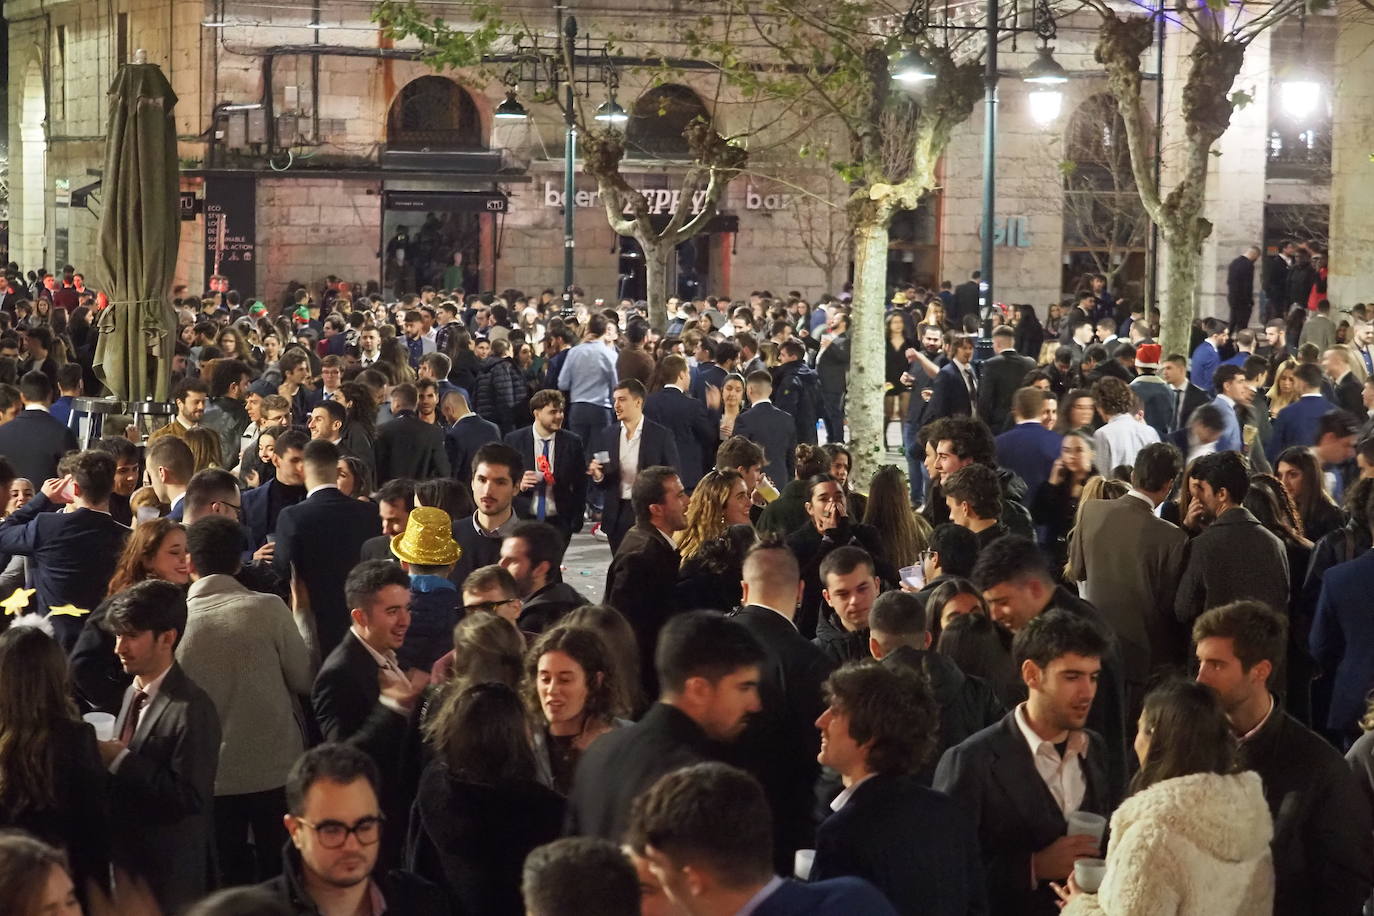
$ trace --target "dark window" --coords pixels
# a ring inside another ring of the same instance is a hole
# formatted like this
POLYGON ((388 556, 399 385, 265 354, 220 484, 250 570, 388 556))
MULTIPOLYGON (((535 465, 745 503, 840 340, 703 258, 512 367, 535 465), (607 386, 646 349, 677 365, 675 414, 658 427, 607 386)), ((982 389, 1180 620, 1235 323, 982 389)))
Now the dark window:
POLYGON ((450 150, 483 148, 481 120, 471 96, 453 81, 440 76, 425 76, 412 81, 403 88, 390 108, 387 124, 387 147, 399 150, 450 150))
POLYGON ((647 91, 634 103, 626 132, 627 155, 632 158, 655 158, 688 159, 691 155, 682 131, 697 118, 710 119, 709 113, 696 93, 688 87, 676 84, 666 84, 647 91))

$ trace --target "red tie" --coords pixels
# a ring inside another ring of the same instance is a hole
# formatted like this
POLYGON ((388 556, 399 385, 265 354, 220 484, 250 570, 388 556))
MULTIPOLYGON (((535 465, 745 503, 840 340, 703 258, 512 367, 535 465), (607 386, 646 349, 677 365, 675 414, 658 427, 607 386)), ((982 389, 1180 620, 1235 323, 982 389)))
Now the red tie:
POLYGON ((137 690, 130 706, 129 712, 119 737, 120 742, 127 747, 134 737, 143 707, 149 697, 143 690, 137 690))

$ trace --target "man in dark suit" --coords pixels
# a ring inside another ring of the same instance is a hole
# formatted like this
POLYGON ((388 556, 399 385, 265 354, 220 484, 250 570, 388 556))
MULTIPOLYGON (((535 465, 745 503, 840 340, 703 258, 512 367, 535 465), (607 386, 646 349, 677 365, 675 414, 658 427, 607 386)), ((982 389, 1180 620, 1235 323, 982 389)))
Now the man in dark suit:
POLYGON ((1087 725, 1104 741, 1105 769, 1113 793, 1119 793, 1125 785, 1127 776, 1126 753, 1128 730, 1124 708, 1124 685, 1123 668, 1115 636, 1101 614, 1094 606, 1055 584, 1043 554, 1033 542, 1017 536, 1005 536, 981 549, 972 574, 973 581, 982 590, 994 619, 1015 633, 1020 633, 1035 619, 1053 610, 1063 610, 1097 628, 1105 646, 1095 654, 1100 661, 1099 687, 1087 716, 1087 725))
POLYGON ((763 784, 775 817, 775 868, 786 872, 797 849, 810 847, 814 830, 812 791, 820 771, 816 756, 821 747, 814 723, 824 708, 821 685, 836 665, 800 633, 793 622, 801 590, 800 572, 795 555, 782 544, 770 542, 755 545, 744 559, 742 577, 742 607, 730 616, 748 630, 765 650, 759 686, 763 710, 751 718, 739 742, 740 760, 763 784))
POLYGON ((304 448, 304 473, 308 496, 303 502, 283 509, 278 518, 273 568, 284 580, 296 579, 296 611, 306 611, 313 624, 313 648, 320 659, 326 657, 343 638, 350 624, 343 586, 345 578, 358 561, 363 544, 373 536, 377 525, 374 509, 368 504, 343 494, 336 485, 340 451, 334 443, 313 439, 304 448))
POLYGON ((48 408, 52 401, 53 384, 43 372, 30 371, 20 379, 19 388, 24 407, 14 419, 0 427, 0 453, 7 457, 13 465, 19 477, 27 478, 37 486, 55 476, 58 463, 64 454, 79 447, 74 432, 48 414, 48 408))
POLYGON ((668 381, 661 389, 648 396, 644 403, 644 418, 676 433, 680 462, 677 467, 684 485, 690 492, 705 473, 713 466, 716 447, 719 438, 718 417, 708 405, 713 399, 718 406, 718 396, 708 390, 706 404, 685 394, 690 376, 686 359, 673 353, 661 360, 658 371, 668 381))
POLYGON ((1096 679, 1109 643, 1097 625, 1057 608, 1031 619, 1016 637, 1013 650, 1029 692, 1027 700, 998 722, 944 753, 937 768, 934 786, 957 801, 974 818, 986 876, 989 911, 1004 916, 1052 916, 1059 911, 1049 881, 1065 882, 1079 857, 1100 857, 1104 851, 1101 836, 1067 834, 1067 815, 1080 810, 1108 817, 1120 796, 1106 772, 1106 749, 1100 735, 1085 727, 1089 709, 1100 687, 1096 679), (1076 771, 1072 778, 1056 779, 1052 786, 1037 765, 1037 756, 1048 753, 1076 771))
POLYGON ((1248 328, 1253 310, 1254 296, 1255 263, 1260 255, 1260 248, 1251 245, 1245 252, 1237 257, 1228 265, 1227 278, 1227 300, 1230 313, 1229 327, 1232 335, 1241 329, 1248 328))
POLYGON ((1037 388, 1022 388, 1015 392, 1011 411, 1015 424, 1009 430, 995 437, 997 466, 1013 472, 1025 482, 1027 493, 1034 495, 1040 484, 1047 480, 1055 461, 1059 459, 1062 436, 1045 427, 1041 421, 1044 411, 1047 392, 1037 388))
POLYGON ((476 569, 499 562, 501 542, 520 522, 513 505, 517 484, 524 474, 519 452, 511 446, 498 442, 481 447, 473 458, 471 489, 476 507, 473 515, 453 520, 453 536, 463 551, 449 576, 450 580, 461 588, 468 575, 476 569))
POLYGON ((955 801, 922 785, 916 775, 923 756, 934 742, 942 711, 921 669, 867 662, 846 666, 831 674, 825 685, 828 707, 815 722, 823 737, 819 760, 840 775, 845 789, 830 805, 834 811, 816 831, 816 851, 810 877, 814 881, 846 876, 863 878, 873 884, 901 913, 987 913, 987 895, 978 839, 971 819, 955 801))
POLYGON ((768 371, 760 370, 751 374, 746 381, 746 385, 750 406, 737 417, 733 431, 734 435, 745 437, 763 449, 766 462, 766 473, 778 487, 785 486, 793 477, 795 464, 796 432, 792 417, 771 403, 772 379, 768 371))
POLYGON ((1284 319, 1290 303, 1287 292, 1289 275, 1296 261, 1296 249, 1293 241, 1285 240, 1278 245, 1276 253, 1265 258, 1265 263, 1263 284, 1265 298, 1264 311, 1265 317, 1269 319, 1284 319))
POLYGON ((161 580, 146 580, 113 597, 105 607, 104 625, 116 638, 116 651, 124 671, 135 679, 126 691, 115 725, 115 739, 99 742, 99 752, 109 772, 113 820, 122 826, 119 842, 112 849, 114 865, 147 882, 165 912, 178 912, 204 895, 213 884, 211 817, 221 735, 218 714, 211 698, 185 674, 175 660, 175 649, 187 622, 186 597, 181 588, 161 580))
POLYGON ((1347 741, 1359 735, 1358 722, 1365 712, 1368 687, 1374 680, 1374 619, 1367 613, 1370 581, 1374 581, 1374 552, 1366 551, 1356 558, 1329 568, 1322 578, 1316 613, 1312 623, 1310 642, 1313 657, 1324 670, 1332 673, 1332 700, 1325 726, 1331 734, 1343 736, 1347 741))
POLYGON ((979 316, 979 301, 981 297, 981 272, 976 270, 971 273, 969 280, 956 286, 954 290, 953 306, 950 310, 949 317, 949 324, 957 328, 961 327, 963 317, 967 315, 979 316))
POLYGON ((1186 429, 1190 418, 1196 408, 1209 402, 1211 398, 1208 392, 1190 382, 1188 375, 1186 358, 1180 355, 1169 355, 1160 366, 1160 375, 1168 387, 1173 406, 1168 431, 1172 432, 1181 429, 1186 429))
POLYGON ((109 516, 108 504, 114 481, 115 461, 109 453, 93 449, 65 458, 60 466, 64 475, 42 484, 39 494, 0 524, 0 553, 30 557, 32 582, 37 590, 37 613, 47 615, 56 639, 70 655, 85 623, 85 619, 102 601, 130 530, 109 516), (55 512, 61 504, 71 504, 71 511, 55 512))
POLYGON ((999 326, 993 330, 992 339, 997 355, 983 363, 979 388, 979 415, 995 434, 1007 428, 1014 394, 1020 388, 1027 373, 1036 367, 1036 360, 1018 353, 1015 348, 1015 332, 1010 326, 999 326))
MULTIPOLYGON (((250 532, 249 550, 258 551, 267 543, 269 535, 275 535, 280 514, 283 509, 301 502, 307 496, 304 468, 304 449, 310 440, 304 430, 293 428, 285 431, 277 438, 272 459, 275 471, 274 477, 263 485, 246 491, 242 495, 242 520, 250 532)), ((261 558, 270 559, 275 547, 274 543, 268 550, 262 551, 261 558)))
POLYGON ((505 443, 520 452, 523 471, 513 503, 517 515, 521 518, 547 522, 559 530, 566 544, 574 533, 582 529, 585 513, 587 486, 587 461, 581 440, 576 434, 562 428, 565 415, 565 401, 562 391, 546 389, 536 393, 529 401, 534 424, 512 432, 505 437, 505 443))
POLYGON ((978 400, 978 384, 971 363, 973 352, 973 337, 960 334, 953 344, 951 361, 941 368, 932 382, 932 396, 926 407, 923 422, 929 422, 951 416, 965 416, 976 415, 978 400))
POLYGON ((472 471, 472 458, 480 447, 487 444, 501 441, 500 427, 472 412, 467 397, 457 390, 444 395, 443 402, 445 415, 455 417, 444 433, 444 443, 452 474, 459 479, 463 479, 472 471))
POLYGON ((915 767, 911 775, 924 785, 930 784, 940 754, 1001 719, 1006 711, 991 685, 985 679, 965 674, 947 656, 931 651, 932 640, 926 610, 926 601, 918 594, 895 590, 881 594, 874 602, 869 617, 869 652, 887 668, 915 673, 928 685, 929 694, 939 706, 938 729, 934 737, 934 751, 923 764, 915 767))
POLYGON ((408 477, 421 480, 433 477, 444 477, 450 474, 449 460, 445 449, 444 432, 440 425, 423 422, 416 414, 418 394, 414 385, 401 384, 391 392, 391 407, 394 419, 379 426, 374 449, 379 484, 397 477, 408 477))
POLYGON ((815 369, 819 382, 822 417, 826 425, 827 442, 844 442, 844 414, 850 361, 849 316, 840 311, 834 317, 832 327, 828 329, 829 339, 822 337, 815 363, 815 369))
POLYGON ((639 469, 657 466, 680 468, 679 453, 672 433, 666 428, 644 417, 645 388, 634 379, 622 379, 613 390, 613 408, 617 421, 594 434, 586 449, 590 459, 588 470, 594 486, 603 493, 604 505, 600 530, 607 535, 612 551, 616 551, 625 535, 635 522, 635 514, 631 506, 631 492, 639 469), (599 461, 597 455, 604 455, 608 460, 599 461))
MULTIPOLYGON (((409 802, 400 783, 401 749, 409 714, 418 693, 408 674, 400 669, 396 656, 410 623, 410 578, 400 565, 387 560, 361 562, 349 573, 344 588, 352 625, 321 665, 312 689, 311 705, 325 741, 350 743, 370 755, 382 773, 383 808, 389 818, 404 818, 409 802)), ((383 860, 394 861, 402 846, 403 832, 393 830, 384 842, 383 860)))
POLYGON ((635 633, 641 659, 641 677, 648 696, 654 696, 658 688, 654 678, 654 653, 659 631, 675 610, 673 598, 681 557, 672 539, 675 533, 686 528, 687 495, 676 470, 663 466, 642 469, 636 476, 632 497, 636 525, 625 536, 616 550, 606 576, 606 586, 603 602, 616 608, 626 617, 635 633))
POLYGON ((1365 415, 1362 395, 1363 385, 1353 372, 1348 351, 1341 347, 1334 347, 1323 353, 1322 364, 1325 375, 1330 382, 1335 405, 1358 416, 1365 415))
POLYGON ((1336 405, 1321 395, 1322 373, 1317 365, 1303 363, 1295 371, 1295 379, 1300 391, 1299 398, 1280 410, 1274 422, 1272 447, 1266 447, 1266 453, 1276 456, 1285 449, 1294 445, 1308 447, 1316 444, 1318 422, 1322 416, 1336 409, 1336 405))
POLYGON ((858 877, 842 877, 810 883, 776 877, 767 853, 772 817, 763 790, 754 778, 736 769, 719 763, 699 763, 662 776, 635 805, 627 841, 637 861, 655 876, 678 913, 736 913, 744 903, 752 916, 892 916, 897 912, 878 890, 858 877))
MULTIPOLYGON (((727 743, 735 741, 746 727, 747 718, 761 709, 758 686, 765 657, 763 649, 744 627, 714 612, 700 611, 675 616, 662 631, 662 644, 656 656, 663 693, 640 721, 599 738, 579 760, 569 798, 567 833, 623 841, 633 802, 665 773, 690 764, 718 758, 727 743)), ((765 832, 760 852, 767 861, 772 834, 765 832)))

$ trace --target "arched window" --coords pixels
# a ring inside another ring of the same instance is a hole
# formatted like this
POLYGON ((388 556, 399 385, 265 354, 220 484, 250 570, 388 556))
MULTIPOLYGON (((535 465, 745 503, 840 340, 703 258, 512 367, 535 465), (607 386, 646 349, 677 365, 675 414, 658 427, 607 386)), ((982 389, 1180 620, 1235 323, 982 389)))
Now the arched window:
POLYGON ((387 147, 398 150, 456 150, 484 148, 480 115, 470 95, 452 80, 438 76, 423 76, 407 84, 392 103, 387 120, 387 147))
POLYGON ((1072 292, 1085 284, 1086 275, 1101 274, 1107 278, 1109 288, 1139 300, 1149 222, 1137 192, 1125 130, 1115 99, 1110 94, 1102 93, 1088 97, 1077 107, 1069 121, 1065 137, 1063 242, 1065 251, 1063 292, 1072 292))
POLYGON ((632 158, 654 158, 685 159, 691 156, 683 131, 696 118, 710 119, 709 113, 696 92, 690 88, 679 84, 665 84, 645 92, 634 104, 626 132, 627 155, 632 158))

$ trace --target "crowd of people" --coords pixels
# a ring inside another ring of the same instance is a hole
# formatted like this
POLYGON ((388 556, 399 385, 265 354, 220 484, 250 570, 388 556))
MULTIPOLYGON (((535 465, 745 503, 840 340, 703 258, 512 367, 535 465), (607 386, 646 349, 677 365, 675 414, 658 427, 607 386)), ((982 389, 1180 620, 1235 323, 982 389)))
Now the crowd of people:
POLYGON ((643 303, 565 305, 552 291, 475 296, 427 288, 392 303, 340 280, 290 292, 283 309, 243 300, 216 276, 206 297, 179 298, 172 417, 156 430, 123 414, 88 415, 94 300, 50 276, 28 289, 12 272, 0 302, 0 607, 0 910, 24 915, 105 911, 175 914, 645 914, 1239 914, 1356 916, 1374 890, 1374 638, 1363 587, 1374 574, 1374 332, 1359 305, 1343 338, 1289 345, 1287 324, 1235 328, 1203 318, 1190 354, 1163 353, 1152 314, 1117 301, 1098 280, 1042 321, 1029 305, 997 312, 990 357, 975 360, 977 286, 897 290, 887 309, 888 409, 906 457, 859 482, 844 431, 851 306, 847 296, 671 300, 667 328, 651 327, 643 303), (603 593, 585 595, 562 576, 566 549, 585 530, 610 560, 603 593))

